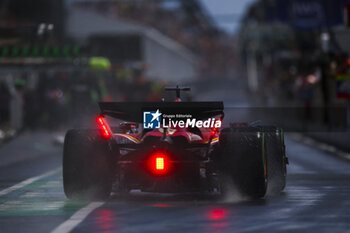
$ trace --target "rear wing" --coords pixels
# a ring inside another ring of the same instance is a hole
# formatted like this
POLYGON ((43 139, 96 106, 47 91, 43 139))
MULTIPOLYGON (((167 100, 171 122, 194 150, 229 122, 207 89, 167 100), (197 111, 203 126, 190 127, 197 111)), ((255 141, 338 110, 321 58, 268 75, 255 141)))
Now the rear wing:
POLYGON ((201 119, 205 119, 225 114, 223 112, 224 109, 223 102, 100 102, 99 104, 100 110, 102 115, 111 116, 111 117, 127 121, 142 123, 143 121, 143 112, 150 111, 155 111, 159 110, 160 113, 170 115, 174 115, 178 114, 183 115, 191 115, 192 118, 201 119))

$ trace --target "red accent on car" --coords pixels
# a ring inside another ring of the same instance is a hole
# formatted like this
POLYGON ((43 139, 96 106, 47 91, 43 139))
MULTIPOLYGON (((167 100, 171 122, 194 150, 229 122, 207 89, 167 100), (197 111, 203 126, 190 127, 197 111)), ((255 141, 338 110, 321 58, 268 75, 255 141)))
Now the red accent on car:
POLYGON ((103 116, 98 116, 96 120, 102 136, 103 138, 108 139, 112 136, 112 133, 106 121, 103 116))
MULTIPOLYGON (((215 125, 212 129, 211 134, 211 136, 215 136, 215 135, 218 131, 220 128, 219 127, 215 127, 215 125)), ((220 121, 222 125, 222 119, 220 118, 216 120, 216 122, 220 121)))

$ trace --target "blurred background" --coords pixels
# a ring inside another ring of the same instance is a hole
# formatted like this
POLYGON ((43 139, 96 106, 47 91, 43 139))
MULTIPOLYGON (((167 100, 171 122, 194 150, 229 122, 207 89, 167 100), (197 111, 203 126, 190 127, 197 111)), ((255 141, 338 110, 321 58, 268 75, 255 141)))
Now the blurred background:
MULTIPOLYGON (((238 2, 226 0, 215 1, 205 0, 59 0, 52 1, 40 0, 25 1, 16 0, 0 0, 0 137, 2 141, 25 129, 45 129, 54 130, 79 126, 77 119, 90 113, 98 114, 97 101, 159 101, 164 96, 163 87, 167 85, 189 85, 193 87, 192 93, 186 96, 186 100, 224 100, 227 106, 297 107, 302 113, 300 118, 327 127, 337 125, 332 108, 342 108, 342 118, 348 117, 350 90, 349 72, 350 32, 350 2, 346 0, 247 0, 238 2)), ((342 125, 350 125, 348 119, 342 125)))
POLYGON ((349 232, 350 200, 350 56, 350 0, 29 0, 0 0, 0 232, 58 232, 64 233, 71 232, 211 232, 349 232), (250 202, 238 194, 218 200, 197 195, 166 195, 135 192, 124 198, 116 193, 106 202, 91 209, 90 203, 67 200, 64 194, 61 169, 64 136, 68 128, 94 127, 99 101, 160 101, 163 97, 167 101, 174 100, 174 93, 164 93, 164 87, 175 85, 191 86, 192 91, 181 96, 184 101, 224 101, 225 111, 224 124, 249 122, 254 124, 272 124, 284 128, 286 149, 289 163, 286 189, 280 195, 250 202))

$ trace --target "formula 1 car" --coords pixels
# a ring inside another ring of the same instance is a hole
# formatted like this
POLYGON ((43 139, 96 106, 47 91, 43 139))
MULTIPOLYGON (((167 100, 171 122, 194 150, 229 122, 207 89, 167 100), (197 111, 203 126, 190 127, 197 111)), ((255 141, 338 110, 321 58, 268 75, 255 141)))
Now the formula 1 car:
POLYGON ((112 192, 125 194, 134 189, 149 192, 216 192, 220 194, 227 194, 230 187, 234 187, 245 196, 252 198, 263 198, 267 192, 278 193, 284 189, 286 181, 286 166, 288 162, 285 152, 283 130, 273 126, 251 126, 247 124, 231 124, 227 127, 221 126, 224 115, 224 109, 223 102, 181 102, 180 93, 191 89, 177 86, 165 89, 171 91, 176 91, 176 102, 99 102, 101 112, 97 119, 97 129, 73 129, 68 131, 65 136, 63 158, 63 174, 64 192, 68 198, 105 199, 109 197, 112 192), (122 120, 117 127, 111 125, 112 118, 122 120))

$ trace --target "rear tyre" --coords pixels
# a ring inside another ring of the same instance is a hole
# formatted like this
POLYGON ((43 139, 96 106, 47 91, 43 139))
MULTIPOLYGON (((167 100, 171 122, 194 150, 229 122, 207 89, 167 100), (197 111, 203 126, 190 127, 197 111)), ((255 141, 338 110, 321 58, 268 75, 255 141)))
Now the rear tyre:
POLYGON ((227 190, 227 187, 233 184, 235 188, 237 188, 241 194, 250 198, 256 199, 264 197, 267 189, 267 164, 265 152, 264 134, 254 129, 245 127, 237 128, 225 129, 221 132, 220 139, 222 170, 225 182, 223 185, 223 191, 227 190))
POLYGON ((268 188, 267 193, 271 195, 275 195, 279 194, 285 188, 286 182, 286 160, 284 139, 283 130, 278 128, 274 126, 262 126, 261 129, 265 133, 266 137, 267 161, 268 175, 268 188))
POLYGON ((78 199, 99 200, 108 198, 111 192, 113 180, 114 168, 113 157, 108 145, 108 141, 102 138, 98 130, 78 130, 74 129, 68 131, 65 136, 63 156, 63 179, 64 191, 68 199, 78 199))

